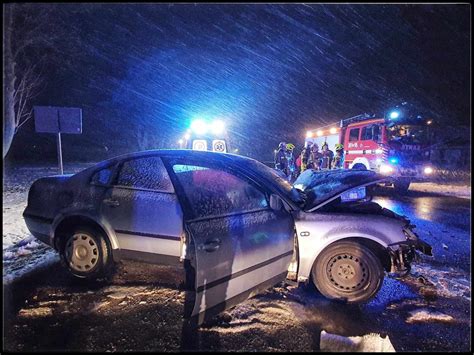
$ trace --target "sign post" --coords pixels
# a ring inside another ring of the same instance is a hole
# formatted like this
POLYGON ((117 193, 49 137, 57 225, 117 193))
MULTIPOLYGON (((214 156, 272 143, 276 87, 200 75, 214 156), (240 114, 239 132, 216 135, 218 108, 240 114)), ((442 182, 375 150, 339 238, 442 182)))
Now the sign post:
POLYGON ((78 108, 53 107, 49 106, 34 106, 35 130, 39 133, 53 133, 57 134, 58 165, 61 175, 64 174, 62 154, 61 133, 78 134, 82 134, 82 110, 78 108))

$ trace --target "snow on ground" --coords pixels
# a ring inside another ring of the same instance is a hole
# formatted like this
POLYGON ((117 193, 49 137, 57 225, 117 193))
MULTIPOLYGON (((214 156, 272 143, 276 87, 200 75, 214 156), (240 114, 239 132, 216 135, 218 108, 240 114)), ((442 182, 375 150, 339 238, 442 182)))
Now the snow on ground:
POLYGON ((410 312, 410 315, 406 321, 408 323, 416 323, 433 322, 431 321, 450 323, 455 321, 453 317, 439 312, 433 311, 429 309, 421 309, 410 312))
POLYGON ((415 275, 422 275, 422 283, 435 288, 438 295, 446 298, 463 297, 471 302, 471 281, 467 278, 470 276, 463 271, 451 267, 449 268, 445 268, 438 266, 434 269, 429 263, 414 263, 412 266, 412 273, 415 275))
POLYGON ((441 183, 427 182, 412 182, 409 188, 411 191, 430 192, 444 195, 470 199, 471 197, 471 186, 469 185, 439 184, 441 183))

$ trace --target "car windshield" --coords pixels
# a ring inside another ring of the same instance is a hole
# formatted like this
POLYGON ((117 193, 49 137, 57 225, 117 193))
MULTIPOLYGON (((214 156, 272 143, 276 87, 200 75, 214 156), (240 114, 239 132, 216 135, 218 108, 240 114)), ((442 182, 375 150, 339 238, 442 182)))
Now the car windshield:
POLYGON ((337 196, 347 190, 381 180, 387 178, 372 171, 362 170, 336 170, 326 171, 306 170, 298 177, 293 186, 297 189, 306 193, 307 200, 304 206, 304 210, 309 210, 332 198, 337 196))

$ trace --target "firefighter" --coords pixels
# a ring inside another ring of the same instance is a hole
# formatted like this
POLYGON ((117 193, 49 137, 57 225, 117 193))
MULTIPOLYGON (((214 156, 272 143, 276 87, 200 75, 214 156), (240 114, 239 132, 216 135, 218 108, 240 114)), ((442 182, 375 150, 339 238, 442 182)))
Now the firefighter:
POLYGON ((336 152, 333 159, 332 166, 333 169, 338 169, 343 168, 344 158, 344 149, 342 144, 339 143, 335 145, 335 152, 336 152))
POLYGON ((321 159, 321 163, 320 168, 323 169, 331 169, 331 165, 333 160, 334 154, 329 148, 327 142, 324 142, 322 146, 321 159))
POLYGON ((300 154, 301 165, 300 166, 300 173, 304 172, 308 167, 308 164, 310 157, 312 143, 310 142, 305 142, 305 145, 301 153, 300 154))
POLYGON ((288 165, 288 163, 286 153, 286 146, 285 142, 280 142, 278 148, 278 149, 275 153, 275 169, 282 171, 285 175, 287 175, 286 173, 288 165))
POLYGON ((309 168, 317 170, 320 170, 321 166, 321 159, 322 157, 320 152, 319 151, 319 147, 315 142, 311 148, 311 152, 309 160, 308 167, 309 168))
POLYGON ((295 161, 293 153, 295 147, 293 143, 290 143, 286 144, 286 151, 287 167, 287 171, 288 181, 289 179, 290 183, 295 175, 296 166, 295 168, 295 161))

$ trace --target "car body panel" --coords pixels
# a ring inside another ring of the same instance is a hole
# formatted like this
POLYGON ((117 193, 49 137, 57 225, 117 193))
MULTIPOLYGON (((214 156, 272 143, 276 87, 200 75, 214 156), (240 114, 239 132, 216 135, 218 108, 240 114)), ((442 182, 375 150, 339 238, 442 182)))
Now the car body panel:
POLYGON ((283 209, 276 211, 270 208, 268 198, 271 191, 259 181, 248 175, 248 171, 239 168, 233 164, 189 158, 172 157, 164 160, 184 210, 185 228, 189 236, 189 252, 194 257, 195 277, 195 296, 193 309, 184 315, 196 319, 198 325, 215 314, 234 305, 254 293, 269 282, 274 283, 284 280, 293 252, 294 221, 291 214, 283 209))
POLYGON ((116 186, 107 189, 101 204, 101 214, 112 226, 116 234, 121 255, 129 255, 131 259, 141 258, 138 254, 125 252, 127 251, 152 253, 160 255, 174 256, 179 259, 180 251, 181 237, 184 231, 183 226, 183 212, 175 193, 164 193, 153 191, 144 191, 116 186), (118 206, 110 205, 103 201, 117 201, 118 206))
POLYGON ((298 277, 307 278, 311 275, 311 269, 317 257, 324 248, 337 241, 348 238, 365 238, 376 242, 384 248, 386 248, 391 244, 407 241, 403 231, 404 222, 400 220, 380 215, 367 214, 331 213, 313 212, 311 213, 300 211, 295 216, 296 231, 298 236, 299 254, 299 264, 298 277))
POLYGON ((236 297, 259 286, 268 280, 279 277, 278 281, 284 281, 293 252, 293 221, 290 214, 284 211, 275 211, 268 209, 237 215, 220 217, 195 221, 190 221, 186 223, 195 244, 197 262, 196 283, 196 301, 191 315, 199 318, 199 324, 213 314, 212 309, 221 311, 225 303, 225 308, 232 306, 231 299, 236 297), (219 247, 216 251, 207 251, 205 245, 215 239, 222 241, 219 247))

